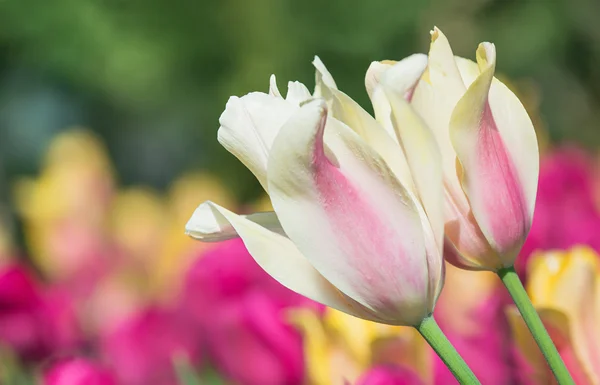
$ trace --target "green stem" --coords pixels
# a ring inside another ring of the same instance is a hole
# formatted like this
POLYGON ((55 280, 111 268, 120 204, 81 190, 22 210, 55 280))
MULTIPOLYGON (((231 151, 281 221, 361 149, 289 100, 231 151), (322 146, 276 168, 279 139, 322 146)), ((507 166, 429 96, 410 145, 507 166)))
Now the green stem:
POLYGON ((511 267, 500 269, 497 273, 508 290, 513 300, 520 312, 532 335, 544 356, 559 385, 573 385, 575 384, 562 359, 541 320, 537 312, 533 306, 519 278, 512 265, 511 267))
POLYGON ((468 385, 480 384, 480 382, 447 338, 439 327, 433 316, 429 316, 422 321, 416 328, 423 337, 438 355, 446 365, 460 384, 470 384, 468 385))

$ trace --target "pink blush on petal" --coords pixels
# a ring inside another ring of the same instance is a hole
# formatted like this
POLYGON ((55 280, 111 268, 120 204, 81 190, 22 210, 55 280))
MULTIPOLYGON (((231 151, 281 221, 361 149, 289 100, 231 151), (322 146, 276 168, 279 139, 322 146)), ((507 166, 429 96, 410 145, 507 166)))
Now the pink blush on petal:
MULTIPOLYGON (((354 289, 377 310, 391 315, 395 313, 401 300, 414 297, 416 293, 427 293, 427 278, 417 269, 419 256, 407 252, 406 242, 402 238, 407 234, 400 234, 386 222, 390 215, 375 207, 374 197, 382 196, 371 193, 376 189, 382 189, 381 182, 374 177, 372 186, 360 186, 329 160, 325 154, 323 143, 324 124, 316 139, 313 160, 315 183, 323 209, 331 227, 335 230, 336 239, 332 240, 342 249, 353 269, 358 272, 358 279, 353 279, 354 289)), ((425 255, 421 260, 425 266, 425 255)))
POLYGON ((500 252, 512 252, 522 244, 530 228, 531 219, 527 209, 523 190, 513 163, 506 150, 503 140, 494 120, 489 104, 487 103, 482 116, 477 147, 478 164, 476 177, 479 190, 478 193, 482 202, 488 229, 495 247, 500 252))

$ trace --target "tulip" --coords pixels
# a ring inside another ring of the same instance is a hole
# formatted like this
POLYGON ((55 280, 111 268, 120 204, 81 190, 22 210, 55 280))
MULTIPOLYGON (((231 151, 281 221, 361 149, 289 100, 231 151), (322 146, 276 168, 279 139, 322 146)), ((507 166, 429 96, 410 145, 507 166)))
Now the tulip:
MULTIPOLYGON (((447 265, 445 289, 442 293, 436 307, 435 315, 442 329, 476 375, 484 384, 495 385, 504 385, 513 384, 515 375, 513 368, 513 349, 509 324, 505 312, 505 307, 510 300, 501 289, 497 278, 494 273, 468 271, 447 265)), ((444 384, 452 381, 451 373, 442 364, 436 363, 435 383, 444 384)))
MULTIPOLYGON (((397 102, 393 112, 393 126, 401 126, 412 133, 410 151, 421 157, 424 162, 407 164, 402 149, 386 129, 346 95, 340 91, 320 60, 316 57, 317 81, 314 99, 302 83, 290 83, 286 99, 282 97, 272 76, 270 93, 251 93, 241 98, 232 97, 220 119, 219 142, 252 171, 270 197, 274 212, 241 216, 210 202, 200 205, 186 226, 187 234, 204 241, 215 241, 240 236, 257 263, 283 285, 313 300, 361 318, 389 324, 415 326, 431 314, 443 283, 442 242, 443 235, 441 173, 436 145, 427 128, 403 97, 418 79, 419 71, 412 71, 405 90, 389 92, 388 96, 397 102), (419 190, 415 186, 428 187, 419 190)), ((421 66, 423 62, 412 60, 398 65, 406 67, 421 66)))
POLYGON ((174 363, 176 359, 183 359, 195 365, 199 359, 199 346, 194 338, 194 331, 189 327, 188 323, 173 311, 159 308, 151 307, 140 311, 105 333, 100 338, 100 350, 107 361, 111 362, 111 366, 121 385, 177 385, 174 363))
POLYGON ((50 367, 44 374, 43 385, 116 385, 117 383, 115 378, 109 370, 94 362, 86 359, 78 358, 74 358, 57 363, 50 367))
MULTIPOLYGON (((597 326, 600 322, 600 256, 590 248, 579 246, 566 251, 551 251, 534 255, 528 265, 529 275, 527 289, 534 305, 556 341, 559 351, 577 384, 600 384, 600 332, 597 326)), ((511 325, 523 358, 529 366, 530 372, 527 379, 537 383, 549 383, 550 376, 540 353, 532 343, 531 338, 525 331, 525 325, 515 312, 510 312, 511 325)))
POLYGON ((414 326, 444 359, 460 383, 478 383, 476 378, 442 333, 431 314, 443 285, 444 267, 442 254, 443 242, 442 170, 437 145, 431 132, 408 102, 424 66, 423 55, 414 55, 397 63, 395 87, 385 85, 376 93, 390 101, 387 118, 377 121, 349 97, 338 89, 332 76, 317 57, 313 63, 317 69, 315 91, 312 97, 304 85, 290 82, 285 100, 280 94, 273 75, 269 94, 254 92, 241 98, 231 97, 220 120, 219 142, 253 172, 269 196, 274 211, 241 216, 211 202, 200 204, 185 228, 190 236, 205 241, 218 241, 239 236, 258 264, 284 286, 315 301, 362 319, 393 325, 414 326))
POLYGON ((24 267, 15 264, 0 267, 0 344, 8 346, 24 360, 42 360, 54 354, 60 354, 75 348, 79 341, 78 327, 75 314, 69 297, 58 291, 38 284, 24 267))
POLYGON ((586 244, 600 253, 600 238, 597 233, 600 228, 600 214, 595 201, 595 169, 594 159, 581 148, 566 146, 554 149, 542 157, 535 215, 530 233, 517 261, 516 268, 523 276, 530 256, 537 250, 566 249, 581 244, 586 244))
POLYGON ((424 385, 425 383, 409 369, 405 368, 390 366, 380 366, 372 369, 361 377, 355 385, 424 385))
POLYGON ((15 198, 24 223, 24 234, 32 253, 31 257, 38 268, 55 281, 83 284, 90 281, 89 277, 81 278, 83 272, 88 273, 96 270, 98 264, 104 264, 109 261, 112 255, 112 250, 107 250, 104 229, 114 190, 114 177, 106 149, 98 138, 89 131, 74 129, 59 134, 52 142, 44 161, 40 176, 34 180, 21 180, 17 185, 15 198))
MULTIPOLYGON (((414 329, 381 324, 359 319, 332 309, 327 309, 321 314, 306 309, 298 310, 293 309, 290 316, 294 323, 303 331, 306 368, 309 383, 316 385, 340 384, 345 380, 352 383, 372 366, 391 365, 408 368, 425 384, 442 384, 453 383, 452 374, 418 335, 414 329)), ((446 275, 446 286, 436 307, 435 316, 445 333, 483 384, 505 385, 514 383, 513 359, 509 325, 504 313, 506 299, 500 295, 498 281, 492 273, 476 273, 449 266, 446 275)))
POLYGON ((309 309, 295 309, 291 311, 289 317, 303 333, 304 348, 307 377, 308 382, 313 385, 341 384, 345 381, 354 384, 361 375, 373 366, 393 365, 411 368, 414 376, 429 384, 433 379, 433 355, 425 342, 414 329, 389 325, 384 325, 353 317, 337 310, 327 308, 322 315, 309 309))
POLYGON ((210 360, 221 373, 236 383, 252 385, 302 384, 304 379, 304 366, 300 333, 288 322, 286 314, 290 309, 315 308, 316 304, 283 287, 261 269, 254 261, 240 240, 232 240, 223 243, 201 254, 188 271, 181 300, 181 308, 199 334, 198 338, 204 342, 210 360))
MULTIPOLYGON (((526 238, 532 222, 538 175, 538 150, 536 136, 531 121, 519 100, 507 87, 494 77, 497 53, 492 43, 481 43, 477 51, 477 63, 454 56, 446 38, 437 27, 433 32, 427 68, 410 96, 411 105, 432 130, 441 153, 443 168, 445 234, 445 258, 461 268, 493 271, 512 266, 526 238)), ((375 62, 366 75, 375 91, 387 83, 397 88, 399 72, 397 65, 375 62)), ((380 119, 385 119, 394 103, 374 91, 372 96, 375 112, 383 115, 380 119)), ((404 143, 411 130, 399 130, 399 141, 404 143)), ((407 152, 409 164, 411 163, 411 153, 407 152)))
MULTIPOLYGON (((513 266, 531 228, 539 168, 539 154, 536 136, 531 120, 517 97, 503 84, 495 78, 496 52, 493 43, 481 43, 477 51, 477 63, 454 56, 447 39, 439 29, 432 31, 432 40, 426 69, 412 92, 406 95, 411 105, 431 129, 440 151, 443 171, 445 239, 444 256, 449 262, 462 269, 494 271, 499 275, 524 317, 561 385, 573 383, 566 369, 526 294, 513 266)), ((390 110, 398 109, 398 101, 389 98, 389 92, 376 92, 381 88, 395 89, 399 83, 401 90, 405 88, 398 64, 382 63, 372 65, 367 76, 376 114, 380 111, 381 120, 385 121, 390 110)), ((405 151, 409 166, 423 163, 421 152, 412 151, 414 135, 411 130, 398 124, 398 138, 405 151)), ((421 192, 428 187, 416 184, 421 192)))

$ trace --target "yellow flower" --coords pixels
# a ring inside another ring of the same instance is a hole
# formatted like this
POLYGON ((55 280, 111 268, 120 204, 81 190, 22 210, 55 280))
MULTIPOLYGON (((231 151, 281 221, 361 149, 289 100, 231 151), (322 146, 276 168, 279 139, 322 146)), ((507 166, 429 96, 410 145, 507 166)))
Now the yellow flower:
POLYGON ((179 177, 172 183, 169 189, 166 202, 168 211, 166 234, 163 246, 153 266, 152 275, 154 279, 153 290, 159 295, 169 295, 175 293, 181 277, 192 258, 198 255, 193 252, 207 246, 199 245, 181 231, 189 218, 189 212, 195 208, 198 199, 206 199, 210 196, 222 204, 234 208, 237 204, 234 198, 218 179, 211 175, 199 172, 190 172, 179 177))
MULTIPOLYGON (((529 277, 527 289, 533 303, 547 327, 574 379, 577 384, 600 384, 600 308, 600 257, 589 247, 576 247, 568 251, 553 251, 536 255, 529 263, 529 277)), ((522 321, 515 312, 510 312, 511 325, 518 345, 527 361, 533 366, 534 375, 543 383, 550 381, 551 375, 546 368, 544 360, 533 342, 522 321)))
POLYGON ((43 271, 53 277, 68 275, 71 270, 76 268, 82 263, 81 258, 89 253, 83 252, 101 243, 102 231, 106 225, 106 221, 113 190, 113 171, 105 147, 91 132, 80 129, 73 129, 61 133, 52 141, 44 162, 40 175, 37 179, 24 179, 18 182, 15 189, 15 197, 19 211, 24 220, 25 236, 35 262, 43 271))
POLYGON ((377 323, 353 317, 337 310, 327 308, 322 316, 309 309, 298 309, 293 311, 290 316, 292 320, 302 331, 304 335, 306 371, 309 385, 341 385, 347 381, 352 383, 365 371, 373 365, 389 363, 411 367, 426 381, 432 381, 432 364, 430 350, 424 341, 413 328, 387 325, 377 323))

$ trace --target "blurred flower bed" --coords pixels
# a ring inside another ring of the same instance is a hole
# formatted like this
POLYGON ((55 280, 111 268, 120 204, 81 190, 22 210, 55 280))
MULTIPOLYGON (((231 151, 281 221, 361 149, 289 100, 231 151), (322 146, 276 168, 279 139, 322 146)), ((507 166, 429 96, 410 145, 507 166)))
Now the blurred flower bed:
MULTIPOLYGON (((43 168, 35 179, 20 179, 13 189, 29 255, 24 255, 14 247, 9 231, 0 232, 0 384, 101 385, 240 384, 245 385, 344 384, 377 385, 454 383, 450 373, 414 329, 370 323, 321 306, 285 289, 259 268, 238 239, 211 246, 189 240, 182 232, 189 214, 201 200, 218 197, 221 205, 234 208, 239 205, 214 177, 204 174, 187 174, 174 181, 165 196, 145 187, 121 188, 103 144, 87 130, 72 129, 56 137, 47 152, 43 168)), ((575 146, 546 149, 543 155, 534 224, 517 266, 529 293, 551 333, 577 384, 596 384, 600 378, 600 258, 600 172, 598 159, 575 146)), ((484 384, 551 384, 549 370, 494 274, 468 272, 448 266, 446 285, 435 314, 445 332, 484 384)), ((258 202, 251 209, 266 208, 258 202)))

